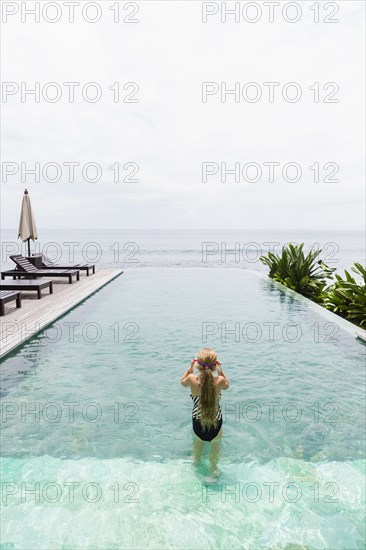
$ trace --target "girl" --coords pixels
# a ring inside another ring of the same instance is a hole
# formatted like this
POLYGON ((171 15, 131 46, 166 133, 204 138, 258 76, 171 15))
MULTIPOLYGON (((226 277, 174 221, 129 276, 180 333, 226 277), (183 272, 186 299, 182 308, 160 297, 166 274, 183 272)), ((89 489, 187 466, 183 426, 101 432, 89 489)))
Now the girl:
POLYGON ((203 348, 191 362, 191 366, 183 375, 181 379, 181 384, 185 387, 189 386, 191 391, 190 395, 193 401, 192 419, 193 429, 196 436, 194 447, 195 464, 199 464, 203 448, 204 441, 211 442, 210 462, 212 475, 217 476, 217 462, 222 434, 222 415, 220 403, 221 390, 225 390, 229 388, 229 382, 221 368, 221 364, 217 359, 217 355, 214 350, 207 348, 203 348), (193 374, 195 366, 198 370, 198 377, 193 374), (212 375, 217 371, 217 376, 212 375))

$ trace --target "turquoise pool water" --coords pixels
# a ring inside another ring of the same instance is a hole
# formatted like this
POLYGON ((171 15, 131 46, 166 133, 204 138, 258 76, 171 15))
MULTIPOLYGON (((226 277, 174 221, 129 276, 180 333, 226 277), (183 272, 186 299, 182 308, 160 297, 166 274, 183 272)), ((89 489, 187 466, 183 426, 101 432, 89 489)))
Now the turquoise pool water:
POLYGON ((365 424, 365 346, 335 324, 314 312, 306 301, 295 298, 266 279, 245 271, 206 269, 144 269, 125 273, 4 360, 2 366, 2 549, 153 549, 168 548, 191 549, 364 549, 365 424), (220 463, 221 475, 216 484, 205 484, 208 471, 207 454, 199 467, 192 466, 191 399, 178 380, 191 359, 203 344, 215 348, 232 385, 223 393, 224 433, 220 463))

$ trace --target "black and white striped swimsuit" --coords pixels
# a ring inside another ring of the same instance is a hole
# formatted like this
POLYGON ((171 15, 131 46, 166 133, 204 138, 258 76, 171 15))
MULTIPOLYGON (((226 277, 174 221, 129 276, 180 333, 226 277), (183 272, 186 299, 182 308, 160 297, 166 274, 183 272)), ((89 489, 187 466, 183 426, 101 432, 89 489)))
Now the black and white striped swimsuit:
POLYGON ((190 395, 193 401, 192 418, 192 425, 194 433, 203 441, 210 441, 215 438, 218 434, 222 426, 222 414, 220 405, 220 401, 221 393, 220 393, 217 399, 217 406, 216 425, 204 430, 201 424, 201 407, 200 396, 193 396, 191 393, 190 395))
MULTIPOLYGON (((191 397, 193 401, 192 418, 199 420, 200 420, 201 416, 201 407, 200 396, 193 396, 191 393, 190 396, 191 397)), ((215 418, 216 422, 217 421, 222 419, 222 414, 220 404, 221 393, 220 393, 217 399, 217 414, 215 418)))

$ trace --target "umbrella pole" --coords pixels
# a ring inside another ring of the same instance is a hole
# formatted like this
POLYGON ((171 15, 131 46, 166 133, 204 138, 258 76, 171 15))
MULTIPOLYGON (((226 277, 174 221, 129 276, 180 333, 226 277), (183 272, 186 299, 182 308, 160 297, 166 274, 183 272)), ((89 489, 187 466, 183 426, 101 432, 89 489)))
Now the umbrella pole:
POLYGON ((27 241, 28 245, 28 255, 30 258, 30 239, 29 237, 27 241))

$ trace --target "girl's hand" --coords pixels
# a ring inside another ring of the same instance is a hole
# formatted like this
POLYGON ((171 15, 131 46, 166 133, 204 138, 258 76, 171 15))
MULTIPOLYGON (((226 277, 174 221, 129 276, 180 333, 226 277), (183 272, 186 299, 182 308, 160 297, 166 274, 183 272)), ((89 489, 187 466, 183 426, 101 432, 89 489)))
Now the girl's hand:
POLYGON ((187 369, 187 373, 192 374, 193 374, 194 369, 195 365, 195 361, 193 360, 192 359, 190 367, 191 368, 187 369))

